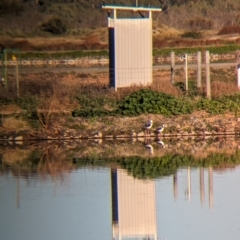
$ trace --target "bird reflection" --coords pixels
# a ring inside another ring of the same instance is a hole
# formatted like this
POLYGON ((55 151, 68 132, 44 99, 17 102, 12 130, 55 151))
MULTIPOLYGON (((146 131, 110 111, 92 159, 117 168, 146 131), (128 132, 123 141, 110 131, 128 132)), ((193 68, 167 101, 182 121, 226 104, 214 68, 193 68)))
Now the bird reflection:
POLYGON ((165 148, 165 146, 164 142, 160 139, 156 141, 158 142, 157 143, 161 148, 165 148))
POLYGON ((149 153, 151 156, 153 154, 154 150, 153 146, 149 143, 145 143, 145 148, 149 153))

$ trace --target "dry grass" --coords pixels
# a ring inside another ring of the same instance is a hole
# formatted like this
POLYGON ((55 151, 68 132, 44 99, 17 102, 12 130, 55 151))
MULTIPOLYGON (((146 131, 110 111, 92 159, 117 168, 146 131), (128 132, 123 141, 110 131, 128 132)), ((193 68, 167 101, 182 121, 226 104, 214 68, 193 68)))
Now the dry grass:
POLYGON ((213 97, 220 97, 230 95, 237 93, 239 93, 239 90, 236 84, 232 83, 219 81, 214 81, 216 82, 212 82, 211 87, 211 92, 213 97))
MULTIPOLYGON (((129 94, 143 88, 150 88, 153 90, 173 95, 177 97, 183 95, 182 91, 171 84, 170 70, 160 70, 153 71, 153 83, 149 86, 134 86, 120 89, 116 92, 112 89, 108 89, 109 79, 109 72, 95 73, 59 72, 44 72, 24 74, 19 77, 20 81, 20 96, 23 96, 29 93, 35 95, 44 96, 48 96, 43 104, 50 106, 48 101, 54 101, 48 97, 52 97, 59 100, 57 104, 55 101, 54 105, 58 105, 57 109, 65 111, 72 110, 71 106, 75 107, 77 103, 73 100, 75 95, 81 93, 91 94, 94 96, 99 95, 107 95, 116 99, 120 99, 129 94)), ((238 92, 236 77, 236 70, 233 66, 232 68, 218 69, 211 68, 211 85, 212 95, 215 97, 232 94, 238 92)), ((175 76, 174 78, 175 82, 181 82, 185 83, 185 73, 183 68, 175 70, 175 76)), ((196 81, 197 77, 197 73, 196 70, 190 69, 188 73, 189 81, 196 81)), ((13 74, 9 78, 9 87, 11 92, 16 92, 14 84, 16 80, 13 74)), ((204 89, 205 81, 205 71, 203 68, 202 75, 202 84, 204 89)), ((1 90, 4 97, 4 89, 2 86, 1 90)))
POLYGON ((163 24, 159 24, 155 22, 153 24, 153 41, 155 40, 159 40, 174 39, 180 37, 180 36, 182 33, 182 31, 172 28, 163 24))
MULTIPOLYGON (((21 119, 17 119, 14 117, 10 117, 6 116, 5 118, 2 114, 2 127, 6 129, 17 130, 17 131, 26 130, 30 130, 31 128, 31 127, 28 122, 25 121, 21 119)), ((13 106, 11 107, 15 108, 15 106, 13 106)), ((14 111, 15 110, 11 111, 13 113, 14 111)))

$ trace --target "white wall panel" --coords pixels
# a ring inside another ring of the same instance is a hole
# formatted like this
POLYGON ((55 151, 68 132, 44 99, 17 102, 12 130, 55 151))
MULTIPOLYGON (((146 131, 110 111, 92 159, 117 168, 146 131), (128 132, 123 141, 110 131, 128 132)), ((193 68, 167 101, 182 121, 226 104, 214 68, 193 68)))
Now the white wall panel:
POLYGON ((115 75, 116 87, 125 87, 133 85, 146 85, 152 83, 152 19, 147 18, 145 19, 114 19, 115 39, 115 75))

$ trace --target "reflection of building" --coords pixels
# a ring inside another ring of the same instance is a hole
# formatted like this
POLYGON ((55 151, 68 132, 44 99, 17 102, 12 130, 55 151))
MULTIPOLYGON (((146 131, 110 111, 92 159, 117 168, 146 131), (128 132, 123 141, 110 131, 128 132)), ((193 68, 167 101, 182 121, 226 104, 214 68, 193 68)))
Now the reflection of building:
POLYGON ((127 174, 125 170, 119 169, 112 169, 111 175, 112 183, 112 210, 113 232, 113 239, 144 239, 157 239, 156 211, 155 186, 154 181, 150 181, 135 179, 127 174))

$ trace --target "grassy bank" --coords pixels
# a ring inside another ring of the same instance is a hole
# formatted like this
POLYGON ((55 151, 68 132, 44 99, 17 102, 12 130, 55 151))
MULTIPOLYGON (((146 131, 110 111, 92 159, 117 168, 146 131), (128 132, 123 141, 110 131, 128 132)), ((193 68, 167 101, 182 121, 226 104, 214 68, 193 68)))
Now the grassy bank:
MULTIPOLYGON (((195 70, 189 71, 189 77, 188 92, 185 91, 185 74, 183 69, 177 69, 175 73, 175 79, 176 83, 171 85, 169 71, 165 70, 159 70, 154 72, 153 83, 148 86, 136 86, 120 89, 116 92, 112 89, 108 87, 108 73, 82 74, 71 72, 60 73, 46 72, 41 72, 33 74, 23 74, 19 77, 20 81, 20 96, 14 95, 16 91, 15 84, 16 80, 14 75, 10 76, 8 89, 1 86, 0 104, 2 124, 1 131, 18 130, 26 129, 26 124, 21 123, 15 121, 23 121, 28 123, 28 128, 37 129, 43 129, 48 131, 61 128, 68 128, 78 130, 86 130, 96 128, 99 122, 107 126, 112 126, 112 121, 106 118, 122 119, 123 118, 143 116, 149 117, 153 115, 161 117, 171 117, 193 114, 191 113, 202 111, 213 116, 230 113, 232 116, 239 117, 240 113, 240 98, 239 91, 236 84, 236 69, 234 67, 223 69, 211 69, 211 88, 212 98, 208 99, 205 95, 205 84, 203 79, 201 88, 196 88, 196 74, 195 70), (13 118, 17 120, 12 122, 13 118)), ((127 129, 127 126, 121 126, 120 130, 127 129)), ((203 70, 203 78, 205 74, 203 70)))

